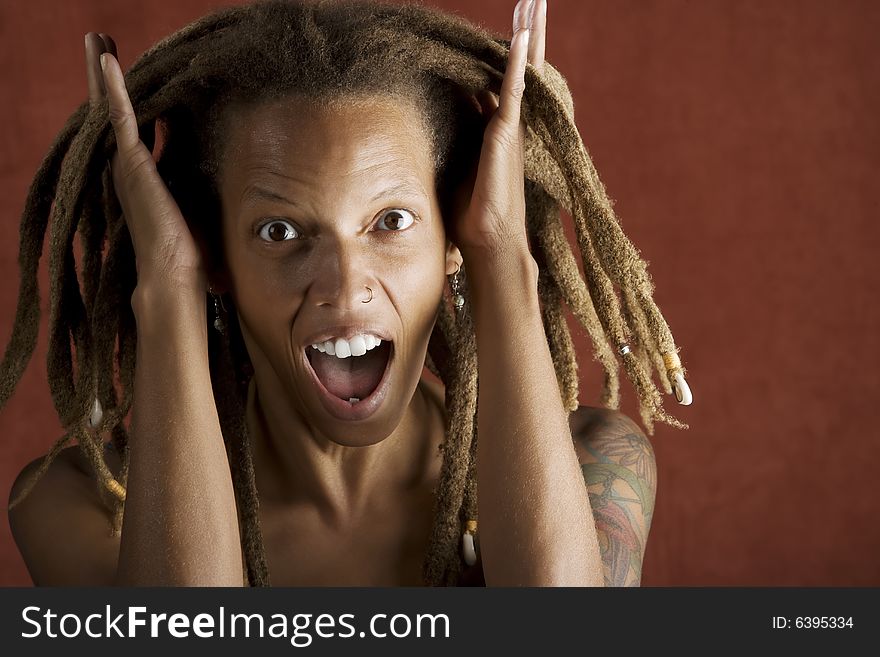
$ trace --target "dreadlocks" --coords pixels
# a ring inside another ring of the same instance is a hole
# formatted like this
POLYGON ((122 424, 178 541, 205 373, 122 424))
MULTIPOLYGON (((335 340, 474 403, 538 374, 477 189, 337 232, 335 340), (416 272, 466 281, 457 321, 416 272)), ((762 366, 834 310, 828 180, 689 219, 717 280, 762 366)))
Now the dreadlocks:
MULTIPOLYGON (((365 0, 317 1, 263 0, 251 5, 217 10, 157 43, 132 66, 125 79, 144 143, 153 150, 159 129, 162 141, 156 165, 194 233, 202 235, 216 255, 221 253, 215 228, 221 214, 217 182, 224 121, 232 104, 259 104, 295 93, 325 103, 344 102, 359 94, 382 93, 418 97, 433 146, 439 198, 447 221, 451 195, 479 151, 482 125, 477 107, 469 99, 483 88, 499 94, 511 44, 454 15, 415 5, 391 5, 365 0)), ((13 331, 0 370, 0 408, 10 399, 34 351, 40 320, 37 269, 48 227, 50 298, 48 374, 53 402, 66 433, 53 445, 38 470, 9 508, 26 496, 67 442, 76 440, 96 471, 99 494, 108 508, 114 533, 121 531, 129 458, 125 419, 131 409, 137 326, 128 300, 136 287, 133 246, 106 165, 116 145, 104 107, 79 106, 58 136, 32 182, 21 221, 19 262, 21 282, 13 331), (123 464, 117 480, 104 462, 102 435, 107 430, 123 464), (73 240, 78 231, 82 248, 81 263, 74 261, 73 240), (90 420, 96 398, 104 411, 95 427, 90 420)), ((521 114, 528 128, 525 146, 526 223, 532 252, 538 266, 543 321, 565 408, 572 412, 578 405, 577 362, 564 308, 585 328, 604 373, 603 406, 619 408, 619 357, 638 395, 640 416, 651 435, 655 419, 679 428, 688 426, 666 413, 651 374, 656 371, 663 390, 670 394, 672 377, 684 374, 671 332, 652 298, 654 288, 645 263, 623 232, 576 128, 571 95, 562 74, 546 62, 542 75, 528 66, 521 114), (562 229, 563 208, 572 218, 584 275, 562 229)), ((446 420, 441 477, 436 494, 436 513, 422 575, 429 586, 454 584, 463 567, 457 545, 465 521, 476 517, 476 423, 478 380, 475 334, 467 303, 458 313, 444 299, 429 344, 427 365, 446 385, 446 420)), ((231 298, 225 298, 229 329, 223 336, 209 330, 209 353, 213 388, 241 516, 248 584, 270 584, 259 521, 257 494, 244 408, 249 363, 231 298)), ((466 272, 461 271, 462 294, 468 296, 466 272)))

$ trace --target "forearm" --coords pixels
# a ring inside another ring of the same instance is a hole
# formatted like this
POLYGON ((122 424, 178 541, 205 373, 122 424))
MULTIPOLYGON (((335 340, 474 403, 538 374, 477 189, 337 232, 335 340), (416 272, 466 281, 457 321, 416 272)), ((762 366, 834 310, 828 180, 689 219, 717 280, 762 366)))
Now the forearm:
POLYGON ((209 370, 204 300, 198 293, 176 290, 171 295, 139 287, 133 298, 137 320, 138 337, 130 440, 130 462, 126 503, 116 581, 121 585, 185 585, 242 586, 243 578, 238 523, 229 466, 213 396, 209 370))
POLYGON ((602 565, 593 515, 559 390, 540 314, 535 263, 527 250, 515 249, 506 254, 464 256, 471 288, 478 354, 479 390, 477 467, 480 544, 485 577, 488 585, 603 585, 602 565))

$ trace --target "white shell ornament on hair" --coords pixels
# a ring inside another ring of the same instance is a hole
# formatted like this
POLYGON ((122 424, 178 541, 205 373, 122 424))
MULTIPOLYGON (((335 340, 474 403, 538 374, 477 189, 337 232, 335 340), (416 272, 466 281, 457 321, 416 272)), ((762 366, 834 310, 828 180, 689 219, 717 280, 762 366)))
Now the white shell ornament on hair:
POLYGON ((692 394, 689 386, 682 373, 677 371, 673 376, 672 387, 678 403, 682 405, 691 405, 693 400, 692 394))
POLYGON ((463 535, 462 540, 462 548, 464 561, 469 566, 476 564, 477 558, 474 540, 474 534, 466 531, 463 535))
POLYGON ((89 420, 89 425, 93 430, 99 426, 103 416, 103 410, 101 405, 97 397, 96 397, 94 401, 89 420))

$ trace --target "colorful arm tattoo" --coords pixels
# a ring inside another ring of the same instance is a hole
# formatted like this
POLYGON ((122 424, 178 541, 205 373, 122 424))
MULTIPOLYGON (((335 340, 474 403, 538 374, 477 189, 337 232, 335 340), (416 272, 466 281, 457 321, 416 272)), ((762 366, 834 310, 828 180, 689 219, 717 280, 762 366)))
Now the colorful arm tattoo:
POLYGON ((604 411, 600 420, 587 423, 575 436, 583 474, 587 487, 597 529, 604 568, 606 586, 640 586, 643 559, 654 508, 657 474, 653 449, 649 440, 631 419, 620 413, 604 411))

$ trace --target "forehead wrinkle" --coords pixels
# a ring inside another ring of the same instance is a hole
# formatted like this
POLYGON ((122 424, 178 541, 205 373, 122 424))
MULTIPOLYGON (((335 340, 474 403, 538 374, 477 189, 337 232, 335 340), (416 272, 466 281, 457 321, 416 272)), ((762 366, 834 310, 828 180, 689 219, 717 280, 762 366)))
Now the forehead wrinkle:
POLYGON ((268 196, 263 191, 280 196, 286 196, 287 201, 296 205, 295 196, 324 188, 330 189, 335 195, 342 189, 359 189, 362 201, 373 202, 385 194, 400 194, 411 193, 427 199, 427 194, 416 166, 397 156, 399 149, 388 145, 377 148, 382 152, 382 160, 375 162, 358 162, 354 169, 341 174, 337 167, 332 175, 336 183, 332 187, 320 180, 322 174, 313 167, 302 167, 303 172, 314 172, 319 175, 301 176, 278 169, 278 165, 256 164, 245 165, 242 169, 245 175, 244 187, 241 197, 242 202, 249 197, 268 196), (272 178, 280 178, 283 182, 279 187, 272 178), (298 190, 296 194, 283 191, 292 189, 298 190))
POLYGON ((433 184, 435 175, 429 137, 416 113, 393 111, 386 115, 373 113, 370 121, 361 121, 363 129, 358 129, 357 122, 361 114, 350 107, 338 114, 321 112, 312 115, 315 132, 300 140, 295 137, 306 128, 304 124, 287 121, 286 117, 270 110, 242 133, 237 151, 242 188, 240 201, 261 195, 249 193, 256 187, 285 198, 295 206, 296 197, 310 197, 309 204, 316 201, 316 197, 330 193, 337 202, 341 190, 351 191, 352 203, 371 203, 384 195, 412 193, 430 205, 431 198, 426 188, 433 184), (351 135, 348 139, 334 138, 337 121, 354 119, 343 128, 351 135))
POLYGON ((320 154, 328 160, 346 162, 375 153, 380 158, 384 156, 383 151, 388 151, 390 157, 405 157, 412 151, 422 152, 429 148, 431 140, 419 110, 410 104, 392 103, 373 99, 367 102, 354 102, 330 108, 313 107, 306 122, 301 122, 297 106, 276 105, 262 108, 256 126, 251 126, 247 136, 253 151, 284 159, 286 153, 303 152, 304 144, 310 146, 311 156, 320 154), (342 128, 352 138, 343 140, 333 138, 340 130, 340 123, 344 124, 342 128), (297 134, 309 133, 309 137, 329 136, 323 139, 297 139, 297 134))
POLYGON ((241 161, 239 169, 244 171, 263 170, 279 176, 291 178, 296 177, 282 172, 297 169, 331 173, 337 176, 341 170, 354 174, 371 169, 400 164, 408 170, 414 170, 431 161, 412 156, 423 152, 422 144, 401 143, 399 136, 372 133, 360 135, 353 143, 336 140, 323 140, 318 143, 295 143, 280 149, 278 141, 262 139, 257 142, 251 141, 245 152, 239 153, 241 161))

